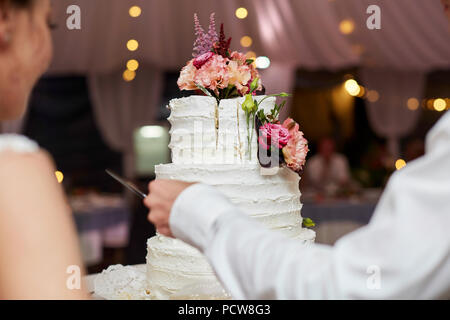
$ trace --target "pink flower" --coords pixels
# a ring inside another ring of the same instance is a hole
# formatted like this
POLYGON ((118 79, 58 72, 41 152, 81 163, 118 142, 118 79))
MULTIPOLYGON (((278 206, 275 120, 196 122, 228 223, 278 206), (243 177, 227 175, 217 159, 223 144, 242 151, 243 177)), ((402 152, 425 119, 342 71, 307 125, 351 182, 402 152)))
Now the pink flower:
POLYGON ((228 87, 229 81, 228 67, 227 66, 228 59, 223 58, 221 55, 214 54, 201 68, 196 71, 194 78, 194 82, 204 87, 213 91, 218 95, 219 93, 218 89, 223 89, 228 87))
POLYGON ((251 79, 251 71, 248 65, 239 65, 237 61, 230 61, 228 65, 229 80, 229 84, 234 85, 238 91, 242 96, 246 94, 249 90, 247 85, 251 79))
POLYGON ((262 126, 259 130, 260 130, 260 135, 258 140, 260 145, 267 150, 269 150, 271 145, 275 145, 279 148, 285 147, 290 139, 290 135, 288 129, 279 124, 266 123, 266 124, 262 126))
MULTIPOLYGON (((236 62, 240 69, 241 67, 241 72, 245 72, 245 76, 250 79, 246 83, 242 83, 243 87, 236 85, 239 92, 243 95, 250 91, 250 86, 253 80, 260 77, 259 73, 253 64, 247 64, 247 57, 245 54, 235 51, 230 54, 231 60, 236 62)), ((260 80, 258 86, 254 93, 255 96, 256 91, 262 90, 262 85, 260 80)))
POLYGON ((288 167, 297 172, 301 171, 306 161, 306 157, 309 150, 308 145, 308 141, 303 137, 303 132, 299 131, 299 126, 293 119, 289 118, 284 121, 282 126, 287 130, 288 130, 291 138, 289 140, 286 146, 282 150, 283 156, 284 154, 284 159, 288 167))
POLYGON ((193 65, 198 69, 200 69, 209 59, 213 57, 214 53, 210 51, 209 51, 197 57, 193 60, 193 65))
POLYGON ((177 83, 181 91, 182 90, 194 90, 198 89, 194 82, 194 78, 197 70, 193 63, 193 59, 188 62, 186 66, 182 68, 179 79, 178 79, 177 83))

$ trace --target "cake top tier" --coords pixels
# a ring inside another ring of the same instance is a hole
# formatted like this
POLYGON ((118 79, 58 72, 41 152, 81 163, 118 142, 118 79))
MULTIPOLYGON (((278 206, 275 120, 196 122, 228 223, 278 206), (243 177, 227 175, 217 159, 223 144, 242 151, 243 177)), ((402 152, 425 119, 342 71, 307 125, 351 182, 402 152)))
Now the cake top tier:
MULTIPOLYGON (((191 96, 184 98, 170 100, 169 107, 171 113, 169 120, 171 124, 171 142, 169 146, 172 152, 172 162, 178 164, 204 163, 209 164, 239 164, 251 162, 257 163, 257 135, 252 121, 248 121, 247 116, 242 107, 245 97, 229 99, 224 99, 219 102, 214 97, 200 96, 191 96)), ((275 102, 275 97, 255 96, 255 100, 260 101, 266 98, 259 106, 260 110, 267 112, 274 108, 275 102)))

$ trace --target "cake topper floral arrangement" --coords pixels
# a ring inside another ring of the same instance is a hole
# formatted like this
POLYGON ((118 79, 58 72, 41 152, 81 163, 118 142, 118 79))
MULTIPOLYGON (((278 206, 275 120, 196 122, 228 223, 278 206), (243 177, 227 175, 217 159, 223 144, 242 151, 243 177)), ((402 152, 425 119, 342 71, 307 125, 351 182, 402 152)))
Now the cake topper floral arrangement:
POLYGON ((177 83, 181 90, 202 90, 207 96, 213 96, 218 100, 243 96, 250 91, 250 84, 257 79, 257 89, 261 90, 262 86, 259 80, 259 75, 253 63, 254 59, 247 59, 245 54, 235 51, 230 50, 231 39, 226 37, 224 31, 224 25, 221 24, 219 36, 216 32, 215 13, 212 13, 210 17, 210 25, 206 33, 200 24, 196 13, 194 16, 196 39, 194 43, 193 57, 182 70, 177 83))
POLYGON ((245 97, 242 108, 246 115, 248 134, 248 153, 251 158, 251 143, 256 128, 258 138, 258 158, 262 167, 270 167, 284 165, 296 172, 301 172, 305 163, 308 150, 308 143, 299 129, 299 125, 290 117, 281 124, 278 119, 280 112, 287 102, 276 104, 269 114, 265 114, 263 110, 259 108, 263 101, 270 97, 287 97, 291 95, 284 93, 268 95, 258 101, 254 96, 263 92, 263 87, 253 59, 247 59, 245 54, 230 50, 231 38, 226 38, 223 24, 221 24, 219 35, 216 30, 215 14, 211 13, 208 33, 203 30, 196 13, 194 19, 196 39, 194 43, 193 57, 181 71, 177 84, 181 90, 201 90, 205 95, 214 97, 218 100, 240 97, 245 97))

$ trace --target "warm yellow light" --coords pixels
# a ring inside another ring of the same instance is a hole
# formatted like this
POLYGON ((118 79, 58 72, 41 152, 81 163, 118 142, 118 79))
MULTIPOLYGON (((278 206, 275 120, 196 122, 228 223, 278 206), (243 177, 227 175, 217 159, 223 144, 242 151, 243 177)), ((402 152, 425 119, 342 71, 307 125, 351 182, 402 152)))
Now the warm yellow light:
POLYGON ((407 101, 407 105, 408 109, 413 110, 417 110, 419 106, 419 102, 418 99, 414 98, 409 98, 407 101))
POLYGON ((345 19, 340 22, 339 28, 341 32, 342 33, 347 35, 348 34, 352 33, 354 30, 355 26, 353 21, 349 19, 345 19))
POLYGON ((433 106, 435 110, 440 112, 446 109, 446 101, 444 99, 439 98, 435 100, 434 101, 433 106))
POLYGON ((237 9, 235 13, 236 17, 240 19, 245 19, 248 15, 248 10, 246 8, 242 7, 241 7, 237 9))
POLYGON ((360 90, 359 94, 357 94, 357 97, 362 98, 365 94, 366 91, 364 87, 363 86, 359 86, 360 90))
POLYGON ((395 166, 397 170, 399 170, 406 166, 406 161, 402 159, 398 159, 395 163, 395 166))
POLYGON ((257 56, 255 52, 251 51, 248 51, 246 54, 246 58, 249 59, 256 59, 257 56))
POLYGON ((64 176, 62 172, 61 171, 57 171, 56 170, 55 175, 57 179, 58 183, 62 183, 64 179, 64 176))
POLYGON ((379 93, 375 90, 369 90, 366 95, 369 102, 374 102, 378 101, 380 97, 379 93))
POLYGON ((138 41, 133 39, 132 39, 127 42, 127 46, 128 50, 132 51, 136 51, 138 49, 139 45, 138 41))
POLYGON ((138 6, 133 6, 129 9, 129 13, 131 17, 138 17, 140 16, 142 11, 140 7, 138 6))
POLYGON ((426 105, 427 105, 427 109, 431 110, 435 109, 433 107, 433 101, 434 100, 431 99, 427 100, 426 105))
POLYGON ((123 79, 128 82, 133 81, 136 76, 136 72, 134 71, 132 71, 128 69, 124 71, 123 75, 123 79))
POLYGON ((127 62, 127 69, 131 71, 135 71, 137 70, 139 66, 139 62, 137 60, 133 59, 132 59, 127 62))
POLYGON ((244 47, 250 47, 252 44, 252 38, 249 36, 243 36, 240 41, 241 46, 244 47))
POLYGON ((344 85, 346 90, 349 94, 353 96, 357 96, 360 92, 361 91, 360 87, 357 82, 353 79, 350 79, 346 81, 344 85))

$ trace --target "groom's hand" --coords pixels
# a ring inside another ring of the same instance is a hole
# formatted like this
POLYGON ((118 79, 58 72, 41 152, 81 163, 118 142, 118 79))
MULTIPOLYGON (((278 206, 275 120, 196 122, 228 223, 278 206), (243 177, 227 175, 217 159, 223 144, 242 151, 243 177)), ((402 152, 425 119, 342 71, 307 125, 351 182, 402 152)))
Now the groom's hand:
POLYGON ((148 207, 150 210, 148 217, 149 221, 155 225, 157 232, 165 236, 173 237, 169 224, 170 213, 174 203, 178 196, 187 188, 193 184, 174 180, 154 180, 149 185, 149 194, 144 201, 144 205, 148 207))

